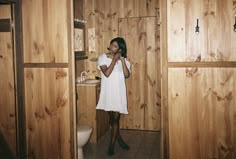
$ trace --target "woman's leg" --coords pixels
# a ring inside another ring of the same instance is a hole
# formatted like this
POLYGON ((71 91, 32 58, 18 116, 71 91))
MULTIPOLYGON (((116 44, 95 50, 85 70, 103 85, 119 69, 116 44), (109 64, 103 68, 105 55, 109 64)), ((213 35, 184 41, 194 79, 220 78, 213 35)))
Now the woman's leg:
POLYGON ((117 137, 119 133, 119 125, 120 113, 118 112, 109 112, 110 121, 112 129, 111 130, 111 138, 109 147, 108 151, 108 155, 113 155, 114 153, 114 148, 117 137))
POLYGON ((109 125, 111 129, 113 126, 113 112, 109 111, 108 113, 109 115, 109 125))
POLYGON ((116 137, 118 142, 121 147, 122 148, 128 150, 129 150, 129 146, 125 143, 120 134, 120 133, 119 129, 120 131, 119 122, 118 120, 118 126, 117 137, 116 137))

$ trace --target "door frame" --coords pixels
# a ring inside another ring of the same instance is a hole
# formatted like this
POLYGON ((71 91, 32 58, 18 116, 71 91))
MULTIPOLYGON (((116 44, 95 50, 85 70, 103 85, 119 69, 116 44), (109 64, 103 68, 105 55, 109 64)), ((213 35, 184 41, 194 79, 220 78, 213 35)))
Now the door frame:
POLYGON ((11 10, 12 14, 13 24, 12 24, 14 29, 12 31, 13 48, 14 60, 14 74, 16 83, 15 94, 16 95, 15 100, 16 98, 15 104, 16 128, 16 157, 20 159, 22 159, 26 158, 26 148, 25 123, 25 119, 24 100, 23 96, 24 92, 24 88, 23 67, 23 56, 22 51, 23 53, 22 35, 22 31, 21 18, 22 20, 21 13, 21 0, 0 0, 0 4, 4 5, 7 4, 11 5, 11 10))
POLYGON ((168 36, 167 27, 167 1, 165 0, 161 0, 159 1, 160 11, 160 44, 161 64, 161 76, 162 74, 161 81, 161 159, 169 159, 169 129, 168 124, 169 126, 168 119, 168 55, 168 47, 167 34, 168 36))

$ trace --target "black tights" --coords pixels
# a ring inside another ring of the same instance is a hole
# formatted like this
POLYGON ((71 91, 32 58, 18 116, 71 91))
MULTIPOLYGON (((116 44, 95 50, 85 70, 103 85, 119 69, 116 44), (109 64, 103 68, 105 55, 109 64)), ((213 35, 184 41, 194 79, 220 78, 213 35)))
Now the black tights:
POLYGON ((109 117, 111 128, 111 138, 109 147, 108 152, 109 155, 113 155, 114 153, 114 146, 117 139, 119 144, 123 149, 129 150, 129 146, 124 142, 120 134, 119 127, 120 113, 118 112, 109 112, 109 117))
POLYGON ((110 124, 112 129, 111 130, 111 136, 110 145, 109 147, 113 149, 117 138, 120 138, 119 127, 120 113, 118 112, 109 112, 109 116, 110 124))

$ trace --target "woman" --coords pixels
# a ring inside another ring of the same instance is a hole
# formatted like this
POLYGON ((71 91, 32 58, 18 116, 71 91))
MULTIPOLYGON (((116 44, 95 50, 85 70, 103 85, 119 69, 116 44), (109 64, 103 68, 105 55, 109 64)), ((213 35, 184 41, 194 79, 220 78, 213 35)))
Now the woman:
POLYGON ((120 114, 128 114, 127 107, 127 100, 126 91, 125 78, 129 77, 131 72, 130 67, 130 63, 127 59, 127 50, 125 41, 122 37, 118 37, 111 40, 108 50, 110 51, 99 56, 98 61, 98 69, 102 71, 101 80, 101 88, 99 100, 96 109, 101 109, 109 112, 109 116, 111 128, 111 138, 108 150, 108 155, 114 155, 114 146, 117 139, 120 146, 124 149, 128 150, 129 146, 124 142, 120 134, 119 130, 119 126, 120 114))

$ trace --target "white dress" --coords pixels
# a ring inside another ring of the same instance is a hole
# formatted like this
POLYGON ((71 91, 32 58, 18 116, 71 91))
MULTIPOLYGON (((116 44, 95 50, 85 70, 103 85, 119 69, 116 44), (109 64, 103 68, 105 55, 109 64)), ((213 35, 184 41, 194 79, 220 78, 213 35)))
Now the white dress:
MULTIPOLYGON (((105 76, 101 70, 101 87, 99 100, 96 109, 101 109, 107 111, 113 111, 118 112, 124 114, 128 114, 127 107, 127 101, 126 88, 125 79, 123 71, 122 64, 120 60, 118 60, 112 72, 109 77, 105 76)), ((107 57, 108 56, 104 53, 98 57, 98 68, 100 71, 100 66, 105 65, 106 65, 108 68, 112 61, 112 59, 107 57)), ((130 67, 131 69, 130 62, 126 59, 125 59, 126 65, 130 72, 131 72, 130 67)))

